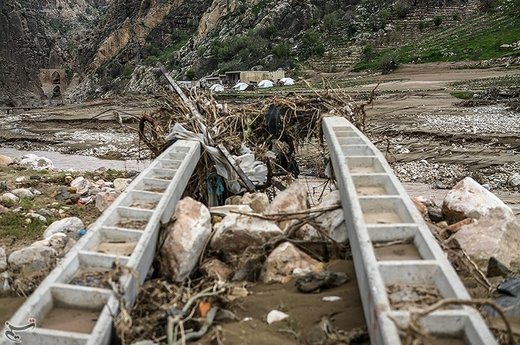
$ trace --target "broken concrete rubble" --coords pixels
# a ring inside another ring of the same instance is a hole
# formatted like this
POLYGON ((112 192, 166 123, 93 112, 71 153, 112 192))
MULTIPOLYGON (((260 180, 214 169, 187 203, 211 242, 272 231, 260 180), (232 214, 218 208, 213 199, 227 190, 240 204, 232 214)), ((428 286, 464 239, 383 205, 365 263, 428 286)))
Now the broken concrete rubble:
POLYGON ((503 217, 509 217, 513 215, 511 208, 506 205, 492 193, 483 187, 470 177, 466 177, 450 190, 443 201, 442 210, 445 217, 448 223, 452 224, 467 218, 473 218, 478 219, 487 215, 494 209, 498 209, 501 213, 503 217))
MULTIPOLYGON (((337 242, 341 243, 347 241, 348 237, 347 233, 347 229, 344 217, 343 209, 341 207, 336 210, 333 210, 317 217, 317 221, 321 227, 323 229, 328 232, 328 236, 337 242)), ((323 200, 316 208, 324 208, 342 204, 341 203, 341 199, 339 191, 335 190, 330 193, 328 197, 323 200)))
POLYGON ((222 219, 222 221, 215 226, 215 232, 211 242, 212 249, 234 254, 240 254, 250 246, 258 246, 263 244, 270 239, 283 233, 275 223, 265 220, 249 216, 234 214, 230 214, 222 219))
POLYGON ((509 269, 513 267, 520 267, 520 236, 520 223, 513 218, 504 218, 502 210, 493 210, 486 216, 481 218, 475 223, 462 226, 458 232, 453 236, 453 240, 457 241, 458 244, 485 272, 489 261, 492 256, 499 261, 509 269))
POLYGON ((160 251, 160 258, 161 266, 165 273, 171 276, 172 279, 178 282, 184 281, 195 267, 209 237, 211 233, 211 218, 210 213, 205 205, 188 197, 179 201, 176 207, 173 217, 175 221, 167 226, 165 230, 165 239, 160 251))
POLYGON ((227 265, 221 261, 213 258, 206 261, 201 265, 201 271, 205 273, 209 277, 214 279, 218 281, 228 281, 233 274, 233 270, 227 265))
POLYGON ((271 252, 266 261, 261 276, 262 281, 266 283, 286 283, 291 280, 295 273, 295 271, 303 274, 311 272, 321 272, 324 268, 322 263, 314 259, 294 246, 294 245, 288 242, 285 242, 281 244, 271 252))
POLYGON ((96 208, 101 212, 102 212, 108 208, 117 198, 117 197, 122 193, 118 192, 113 191, 115 192, 100 192, 96 195, 95 202, 96 208))
MULTIPOLYGON (((291 213, 308 209, 307 192, 307 188, 296 182, 292 184, 285 190, 278 194, 267 208, 265 213, 268 214, 291 213)), ((278 224, 282 231, 286 231, 290 226, 296 222, 294 219, 290 221, 280 221, 278 224)))

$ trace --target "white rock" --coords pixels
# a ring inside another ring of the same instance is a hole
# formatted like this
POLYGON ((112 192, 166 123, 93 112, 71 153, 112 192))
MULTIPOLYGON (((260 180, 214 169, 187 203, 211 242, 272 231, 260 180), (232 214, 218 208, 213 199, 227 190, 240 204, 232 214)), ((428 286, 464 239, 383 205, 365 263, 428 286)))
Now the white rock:
MULTIPOLYGON (((307 201, 307 188, 299 183, 292 183, 287 189, 280 193, 275 197, 273 201, 266 210, 265 214, 290 213, 305 210, 308 208, 307 201)), ((296 220, 292 220, 290 221, 282 221, 278 224, 280 228, 285 232, 290 226, 296 222, 296 220)))
MULTIPOLYGON (((347 233, 347 229, 344 217, 343 209, 341 207, 336 210, 331 211, 327 212, 320 216, 316 219, 321 228, 326 230, 331 238, 337 242, 343 242, 347 241, 348 237, 347 233)), ((317 207, 322 208, 330 207, 338 204, 341 205, 341 201, 340 192, 336 190, 330 193, 328 197, 323 200, 317 207)))
POLYGON ((11 157, 3 155, 0 155, 0 165, 1 167, 5 167, 12 163, 13 163, 13 159, 11 157))
POLYGON ((281 321, 288 318, 289 316, 289 315, 283 312, 276 310, 272 310, 268 313, 267 318, 267 323, 270 324, 281 321))
POLYGON ((37 246, 49 246, 55 248, 60 248, 64 246, 66 244, 67 240, 67 235, 63 233, 55 233, 48 238, 43 240, 37 241, 31 244, 32 247, 37 246))
POLYGON ((55 250, 47 246, 31 246, 12 252, 7 259, 11 270, 21 270, 27 273, 49 269, 54 260, 55 254, 55 250))
POLYGON ((488 215, 480 218, 477 222, 462 226, 460 230, 453 236, 453 240, 457 241, 461 248, 480 266, 486 271, 488 262, 490 257, 494 257, 509 268, 517 269, 520 265, 520 222, 514 219, 514 217, 504 218, 501 210, 492 210, 488 215))
POLYGON ((504 217, 510 217, 514 214, 511 209, 492 193, 484 188, 470 177, 466 177, 450 190, 443 201, 442 211, 448 223, 452 224, 467 218, 473 218, 478 219, 487 215, 494 209, 499 209, 502 213, 504 217))
POLYGON ((96 196, 95 201, 95 205, 97 209, 101 212, 105 211, 117 198, 121 193, 117 192, 99 192, 96 196))
POLYGON ((295 273, 301 270, 312 272, 321 272, 324 268, 322 263, 314 259, 294 246, 294 245, 288 242, 284 242, 272 251, 265 262, 261 277, 262 281, 266 283, 272 283, 276 282, 281 283, 286 283, 291 280, 295 273))
POLYGON ((211 247, 216 250, 221 250, 227 253, 241 254, 247 247, 252 245, 256 246, 261 245, 270 239, 276 236, 282 235, 282 231, 275 223, 268 221, 252 217, 235 214, 230 214, 222 219, 222 221, 215 226, 215 233, 211 242, 211 247))
POLYGON ((48 239, 50 237, 54 234, 59 233, 63 233, 76 240, 80 238, 79 231, 85 227, 83 222, 79 218, 75 217, 69 217, 54 222, 46 229, 43 235, 44 239, 48 239))
POLYGON ((222 214, 226 216, 232 214, 234 213, 232 212, 250 213, 254 211, 253 210, 250 206, 246 205, 226 205, 222 206, 218 206, 210 207, 210 213, 218 214, 222 214))
POLYGON ((42 223, 46 223, 47 221, 47 219, 43 216, 37 213, 29 213, 28 216, 32 218, 37 220, 42 223))
POLYGON ((325 296, 321 299, 324 301, 329 302, 333 302, 341 300, 341 297, 337 296, 325 296))
POLYGON ((12 193, 7 192, 3 194, 2 195, 0 198, 1 201, 9 203, 16 203, 19 201, 19 197, 18 197, 12 193))
POLYGON ((240 204, 246 205, 250 206, 252 210, 256 213, 262 213, 267 209, 269 205, 269 201, 268 196, 264 193, 249 193, 247 191, 241 199, 240 204))
POLYGON ((166 237, 163 245, 161 249, 161 258, 160 260, 162 268, 167 274, 171 275, 173 280, 180 282, 184 281, 190 274, 197 264, 200 256, 211 233, 211 218, 209 210, 201 203, 188 197, 179 201, 176 207, 174 215, 175 222, 167 227, 165 231, 166 237))
POLYGON ((41 157, 34 154, 27 154, 16 159, 15 162, 19 164, 19 165, 27 168, 31 168, 35 170, 44 170, 53 169, 54 167, 53 162, 49 159, 45 157, 41 157))
POLYGON ((508 181, 511 186, 515 187, 520 186, 520 173, 514 173, 509 179, 508 181))
POLYGON ((7 268, 7 257, 4 248, 0 247, 0 273, 5 271, 7 268))
POLYGON ((80 195, 82 195, 88 192, 90 184, 90 182, 82 176, 80 176, 73 180, 70 184, 71 187, 76 188, 76 193, 80 195))
POLYGON ((15 189, 10 192, 15 195, 19 198, 33 199, 34 198, 34 194, 28 189, 24 188, 18 188, 20 189, 15 189))
POLYGON ((131 179, 120 178, 116 178, 113 182, 113 187, 114 187, 116 191, 121 192, 125 190, 128 186, 131 181, 131 179))

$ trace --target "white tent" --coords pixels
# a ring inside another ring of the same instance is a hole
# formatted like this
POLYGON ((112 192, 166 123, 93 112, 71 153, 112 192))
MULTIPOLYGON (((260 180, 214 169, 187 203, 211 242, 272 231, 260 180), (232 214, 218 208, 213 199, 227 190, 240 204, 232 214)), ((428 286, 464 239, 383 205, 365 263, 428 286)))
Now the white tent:
POLYGON ((215 92, 223 92, 224 90, 224 86, 220 84, 215 84, 210 87, 210 91, 215 92))
POLYGON ((287 77, 280 79, 280 81, 279 81, 281 85, 288 86, 293 85, 295 84, 295 80, 291 78, 287 77))
POLYGON ((274 86, 274 83, 272 81, 268 80, 263 80, 258 83, 258 88, 269 88, 274 86))
POLYGON ((247 89, 249 85, 246 83, 241 82, 237 83, 234 87, 233 85, 233 90, 239 91, 243 91, 247 89))

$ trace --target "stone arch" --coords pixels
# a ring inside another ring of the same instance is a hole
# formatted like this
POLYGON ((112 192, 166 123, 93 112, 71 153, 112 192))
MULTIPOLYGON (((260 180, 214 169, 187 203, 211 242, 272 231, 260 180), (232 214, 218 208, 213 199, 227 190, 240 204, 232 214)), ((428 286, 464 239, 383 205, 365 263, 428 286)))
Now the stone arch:
POLYGON ((61 84, 61 77, 59 72, 55 71, 54 71, 51 76, 52 83, 55 84, 61 84))

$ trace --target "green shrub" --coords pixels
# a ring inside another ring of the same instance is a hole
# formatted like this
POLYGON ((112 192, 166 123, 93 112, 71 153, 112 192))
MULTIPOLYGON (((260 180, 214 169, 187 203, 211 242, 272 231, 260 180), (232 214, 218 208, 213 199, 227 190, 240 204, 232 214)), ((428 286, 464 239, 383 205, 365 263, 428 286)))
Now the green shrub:
POLYGON ((186 71, 186 79, 189 80, 194 80, 196 78, 196 74, 194 70, 192 69, 190 69, 186 71))
POLYGON ((427 23, 423 21, 421 21, 418 23, 418 27, 419 31, 422 31, 420 32, 425 31, 423 30, 427 27, 427 23))
POLYGON ((452 15, 452 19, 455 21, 460 21, 461 19, 461 17, 459 13, 455 13, 452 15))
POLYGON ((123 73, 123 77, 127 79, 130 78, 135 68, 133 65, 127 63, 124 67, 123 73))
POLYGON ((285 59, 289 58, 291 54, 291 50, 290 46, 286 43, 285 42, 277 45, 272 49, 272 54, 276 57, 281 59, 285 59))
POLYGON ((408 1, 404 0, 399 0, 394 6, 394 11, 397 17, 401 19, 402 19, 406 18, 411 11, 412 10, 412 6, 411 5, 408 1))
POLYGON ((379 66, 382 73, 383 74, 387 74, 392 72, 398 68, 398 64, 397 59, 393 56, 385 56, 381 61, 379 66))
POLYGON ((498 0, 480 0, 480 2, 479 6, 481 11, 484 12, 491 12, 495 11, 498 5, 498 0))
POLYGON ((301 56, 305 59, 316 56, 322 56, 325 52, 325 48, 322 42, 322 38, 320 37, 319 33, 311 29, 307 29, 302 38, 301 48, 300 52, 301 56))
POLYGON ((438 27, 442 24, 443 20, 442 16, 436 16, 433 20, 435 26, 438 27))
POLYGON ((323 18, 323 27, 327 32, 331 33, 338 28, 340 22, 339 21, 338 17, 337 12, 327 13, 323 18))

